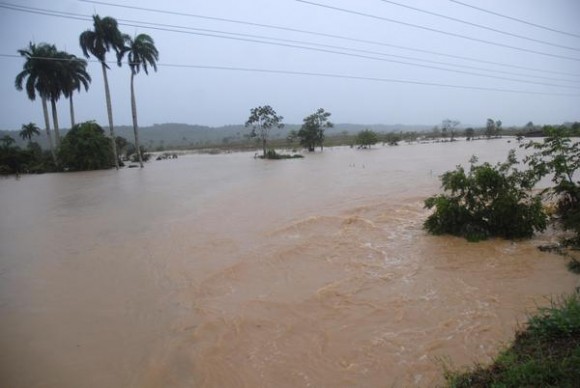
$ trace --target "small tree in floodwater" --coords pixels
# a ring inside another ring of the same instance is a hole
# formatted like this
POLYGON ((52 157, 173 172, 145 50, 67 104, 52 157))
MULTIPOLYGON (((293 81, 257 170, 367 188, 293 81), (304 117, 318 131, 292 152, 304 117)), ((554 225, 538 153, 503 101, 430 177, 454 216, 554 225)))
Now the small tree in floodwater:
POLYGON ((575 174, 580 167, 580 142, 574 142, 568 137, 570 133, 568 128, 555 128, 547 126, 544 130, 546 137, 542 143, 536 142, 529 143, 523 146, 537 151, 525 160, 539 178, 551 175, 554 186, 544 190, 542 193, 550 199, 555 199, 556 207, 555 212, 558 220, 565 230, 569 230, 575 233, 574 239, 568 242, 576 246, 580 246, 580 179, 575 174))
POLYGON ((365 129, 357 134, 356 138, 356 142, 359 146, 359 148, 365 148, 363 149, 369 148, 377 143, 379 139, 377 133, 371 130, 367 129, 365 129))
POLYGON ((258 138, 262 145, 263 153, 263 157, 267 159, 267 144, 270 134, 270 130, 273 128, 283 128, 284 124, 282 122, 284 116, 279 116, 271 106, 267 105, 263 106, 259 106, 250 110, 250 115, 245 125, 247 127, 251 126, 252 130, 249 137, 258 138))
POLYGON ((298 131, 297 136, 300 140, 300 144, 304 147, 308 149, 309 152, 313 152, 316 146, 320 146, 322 152, 325 135, 325 129, 334 127, 333 123, 328 120, 331 115, 331 112, 326 112, 323 108, 319 108, 316 112, 304 118, 302 128, 298 131))
POLYGON ((531 194, 531 190, 538 181, 538 176, 532 171, 519 171, 515 167, 518 163, 515 157, 515 151, 511 150, 506 162, 493 166, 488 163, 478 165, 475 157, 471 159, 468 173, 462 166, 457 166, 455 170, 447 172, 441 176, 442 186, 446 193, 430 197, 425 202, 425 207, 436 210, 424 222, 424 227, 432 234, 449 234, 464 237, 471 241, 479 241, 492 236, 508 238, 530 238, 535 231, 543 231, 547 225, 547 217, 542 207, 541 196, 531 194))

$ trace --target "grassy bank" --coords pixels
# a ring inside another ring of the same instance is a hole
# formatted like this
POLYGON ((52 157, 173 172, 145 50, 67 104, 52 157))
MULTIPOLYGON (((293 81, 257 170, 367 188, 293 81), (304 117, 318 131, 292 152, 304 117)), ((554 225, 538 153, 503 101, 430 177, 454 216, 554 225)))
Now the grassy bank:
POLYGON ((526 327, 516 333, 515 339, 511 346, 500 353, 490 366, 477 366, 467 371, 446 371, 446 379, 449 387, 580 387, 580 289, 574 294, 552 303, 550 307, 540 309, 538 313, 530 318, 526 327))

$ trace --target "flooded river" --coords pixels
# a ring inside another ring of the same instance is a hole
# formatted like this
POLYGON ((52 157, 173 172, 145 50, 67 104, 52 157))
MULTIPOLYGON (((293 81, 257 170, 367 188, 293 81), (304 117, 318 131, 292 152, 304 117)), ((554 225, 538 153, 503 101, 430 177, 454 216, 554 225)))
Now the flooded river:
POLYGON ((524 242, 495 240, 474 244, 457 238, 428 236, 421 228, 427 214, 422 200, 439 190, 438 175, 477 154, 481 161, 502 161, 514 144, 505 140, 407 145, 361 150, 334 147, 299 160, 271 161, 254 160, 251 153, 183 156, 179 159, 149 163, 145 169, 45 175, 0 180, 0 387, 375 387, 432 386, 442 383, 442 361, 458 366, 487 361, 513 336, 514 329, 535 306, 548 304, 548 296, 569 293, 578 285, 578 277, 567 272, 563 258, 538 251, 535 246, 555 237, 547 234, 524 242))

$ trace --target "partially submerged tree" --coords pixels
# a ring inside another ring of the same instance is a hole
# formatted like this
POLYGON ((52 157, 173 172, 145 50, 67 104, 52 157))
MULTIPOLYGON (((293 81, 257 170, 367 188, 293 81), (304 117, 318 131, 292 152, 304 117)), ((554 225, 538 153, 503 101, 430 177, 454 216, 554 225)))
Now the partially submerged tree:
POLYGON ((471 140, 474 137, 475 131, 473 128, 470 127, 466 129, 464 133, 467 140, 471 140))
POLYGON ((332 113, 326 112, 323 108, 319 108, 316 112, 304 118, 302 128, 298 131, 297 135, 300 140, 300 144, 304 147, 308 149, 309 152, 313 152, 316 146, 320 146, 321 150, 323 150, 323 145, 325 137, 324 133, 327 128, 331 128, 335 125, 328 120, 332 113))
POLYGON ((494 121, 494 120, 490 118, 486 120, 486 125, 485 134, 488 139, 492 137, 498 137, 502 129, 501 127, 502 125, 502 121, 500 120, 494 121))
POLYGON ((365 129, 357 134, 356 138, 356 142, 359 146, 359 148, 369 148, 373 145, 375 145, 378 141, 378 137, 377 133, 371 130, 367 129, 365 129))
POLYGON ((390 146, 397 146, 398 144, 402 139, 402 138, 401 134, 393 132, 389 132, 391 133, 387 133, 384 138, 385 143, 389 145, 390 146))
POLYGON ((249 117, 245 124, 246 127, 252 126, 250 137, 258 138, 262 145, 263 153, 263 157, 266 158, 267 154, 267 143, 270 136, 270 132, 272 128, 283 128, 284 124, 282 122, 284 116, 279 116, 271 106, 267 105, 263 106, 259 106, 251 109, 249 117))
POLYGON ((446 193, 430 197, 424 202, 427 208, 436 210, 424 222, 424 227, 432 234, 449 234, 464 237, 471 241, 477 241, 493 236, 508 238, 524 238, 531 237, 535 231, 543 231, 547 225, 547 217, 543 209, 540 195, 530 193, 539 178, 533 171, 520 171, 514 167, 519 164, 512 149, 509 154, 507 161, 493 166, 487 162, 477 166, 477 158, 472 158, 468 173, 462 166, 457 166, 455 170, 447 172, 441 176, 442 186, 446 193))
POLYGON ((441 129, 444 136, 445 138, 448 133, 450 136, 450 140, 453 141, 456 133, 456 128, 460 123, 460 121, 448 119, 446 119, 442 121, 441 129))
POLYGON ((118 28, 118 23, 114 18, 108 17, 101 18, 99 15, 93 15, 93 30, 87 30, 80 35, 80 45, 84 55, 88 58, 92 55, 99 60, 101 64, 105 88, 105 92, 111 145, 115 161, 115 168, 119 168, 115 138, 111 100, 107 74, 109 67, 106 63, 106 53, 112 49, 117 55, 117 63, 121 67, 121 57, 124 46, 125 37, 118 28))

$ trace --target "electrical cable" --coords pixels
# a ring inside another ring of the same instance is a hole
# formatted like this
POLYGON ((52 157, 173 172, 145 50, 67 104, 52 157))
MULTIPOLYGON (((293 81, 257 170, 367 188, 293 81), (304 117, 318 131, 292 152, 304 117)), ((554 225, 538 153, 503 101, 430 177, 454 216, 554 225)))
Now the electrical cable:
POLYGON ((556 29, 524 20, 519 18, 514 17, 502 14, 489 10, 474 6, 460 1, 454 0, 450 0, 451 2, 480 11, 486 13, 490 14, 510 20, 518 22, 538 28, 557 33, 578 38, 580 38, 580 35, 556 29))
MULTIPOLYGON (((334 50, 302 46, 294 44, 268 42, 254 39, 255 35, 232 33, 220 31, 199 29, 195 28, 148 22, 142 22, 130 20, 118 19, 121 24, 136 27, 147 28, 164 31, 193 34, 194 35, 251 42, 298 49, 315 51, 359 58, 389 62, 403 65, 420 67, 449 72, 516 82, 533 84, 545 86, 575 89, 578 87, 552 84, 493 75, 477 73, 466 71, 443 68, 438 66, 434 66, 414 63, 404 61, 381 58, 365 55, 348 53, 334 50), (251 36, 253 39, 235 37, 240 35, 251 36), (176 30, 173 28, 177 28, 196 31, 196 32, 176 30), (150 25, 136 24, 133 23, 144 23, 150 25)), ((72 15, 78 18, 86 16, 76 14, 66 13, 62 16, 59 11, 51 11, 44 10, 54 16, 68 17, 72 15)), ((340 49, 353 50, 351 49, 327 45, 327 46, 340 49)), ((306 42, 294 41, 303 44, 312 44, 306 42)), ((571 82, 567 80, 559 80, 557 81, 571 82)), ((388 54, 379 53, 379 55, 390 55, 388 54)), ((444 65, 459 66, 452 64, 446 64, 444 65)), ((268 39, 280 39, 265 37, 268 39)), ((259 38, 264 39, 264 37, 259 36, 259 38)), ((90 19, 87 15, 86 20, 90 19)), ((1 8, 3 3, 0 3, 1 8)))
POLYGON ((471 26, 502 34, 513 37, 547 45, 566 49, 580 52, 580 48, 567 46, 555 43, 533 38, 513 33, 479 24, 471 22, 461 19, 437 13, 414 7, 408 5, 402 4, 389 0, 379 0, 379 1, 408 9, 415 11, 442 18, 471 26))
POLYGON ((549 53, 541 51, 524 48, 477 38, 471 37, 461 34, 449 32, 421 25, 399 21, 394 19, 379 16, 351 10, 332 6, 313 2, 304 0, 294 0, 294 1, 318 7, 337 11, 373 19, 389 22, 427 31, 454 37, 491 45, 534 54, 573 61, 580 62, 580 58, 571 57, 567 56, 549 53))
MULTIPOLYGON (((278 74, 319 77, 382 82, 389 83, 408 84, 424 86, 442 87, 446 88, 483 91, 508 93, 532 95, 558 96, 571 97, 580 97, 580 94, 562 93, 542 92, 512 89, 507 89, 475 86, 469 85, 458 85, 418 81, 385 78, 328 73, 308 72, 285 70, 254 68, 202 65, 186 64, 157 63, 158 67, 188 68, 225 71, 252 72, 271 74, 278 74)), ((13 54, 4 54, 0 53, 0 57, 9 58, 21 58, 21 56, 13 54)), ((61 60, 63 59, 34 57, 38 59, 44 59, 61 60)), ((106 61, 110 64, 115 64, 115 61, 106 61)), ((88 60, 94 63, 99 62, 96 60, 88 60)))
POLYGON ((350 37, 288 27, 244 21, 240 20, 209 16, 180 12, 136 6, 125 5, 93 0, 77 0, 82 2, 108 6, 113 7, 143 11, 155 13, 189 17, 250 26, 305 34, 355 42, 382 46, 440 56, 474 62, 537 72, 542 72, 554 74, 574 76, 578 77, 580 75, 562 72, 558 72, 497 62, 476 58, 449 54, 440 52, 390 44, 382 42, 355 38, 350 37))

